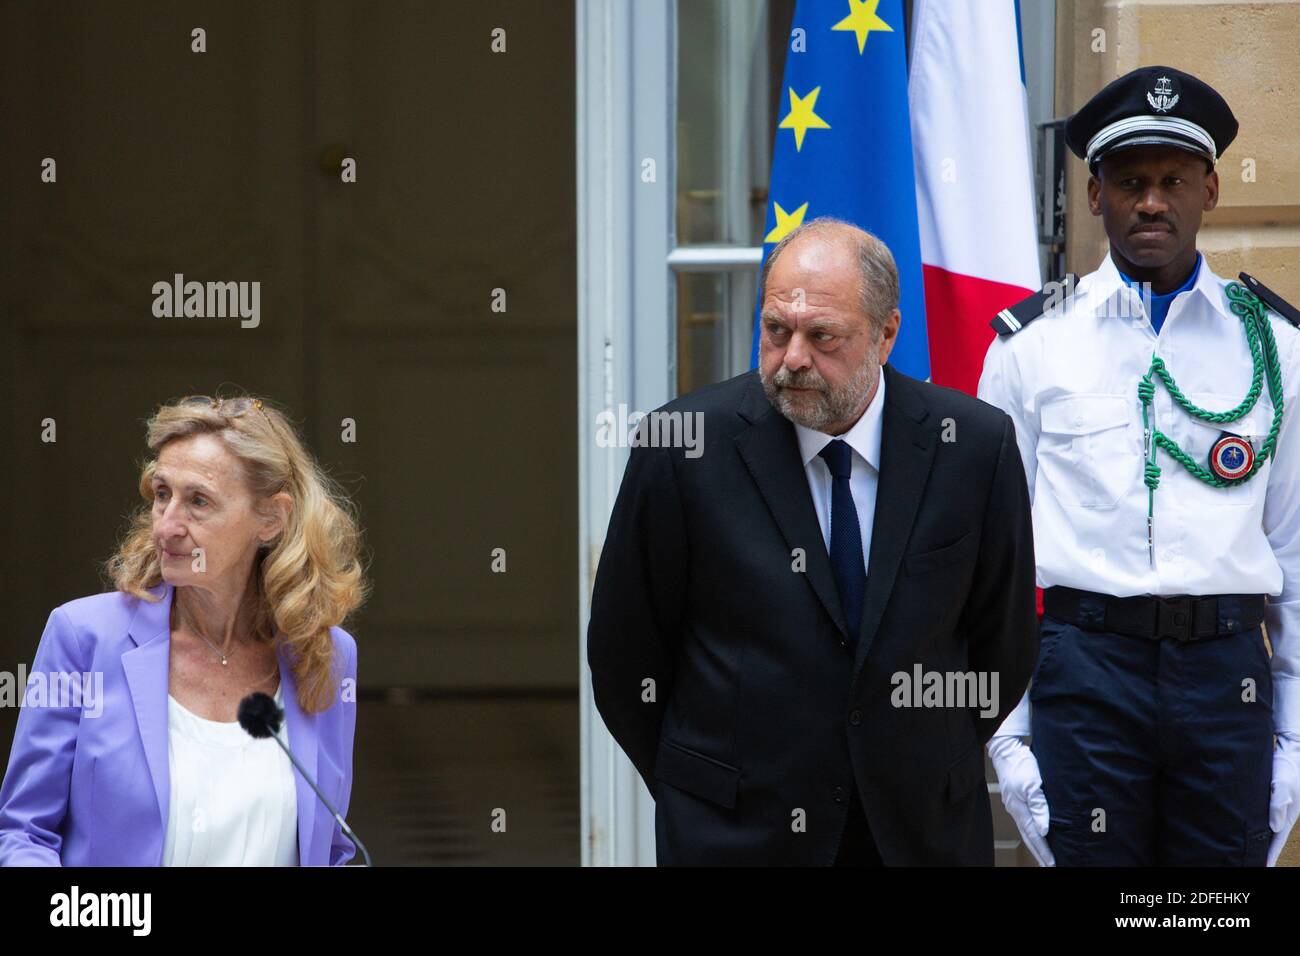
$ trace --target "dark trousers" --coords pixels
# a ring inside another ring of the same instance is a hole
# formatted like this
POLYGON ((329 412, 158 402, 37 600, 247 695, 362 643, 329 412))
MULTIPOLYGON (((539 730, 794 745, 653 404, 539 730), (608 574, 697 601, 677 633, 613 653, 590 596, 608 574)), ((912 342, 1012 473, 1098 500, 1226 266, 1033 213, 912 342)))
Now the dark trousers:
POLYGON ((883 864, 870 831, 867 819, 855 786, 852 790, 848 812, 834 866, 882 866, 883 864))
POLYGON ((1032 748, 1039 764, 1050 815, 1048 841, 1058 866, 1264 866, 1271 835, 1268 820, 1273 748, 1271 668, 1261 629, 1188 642, 1086 631, 1048 616, 1042 620, 1040 654, 1030 693, 1032 748))

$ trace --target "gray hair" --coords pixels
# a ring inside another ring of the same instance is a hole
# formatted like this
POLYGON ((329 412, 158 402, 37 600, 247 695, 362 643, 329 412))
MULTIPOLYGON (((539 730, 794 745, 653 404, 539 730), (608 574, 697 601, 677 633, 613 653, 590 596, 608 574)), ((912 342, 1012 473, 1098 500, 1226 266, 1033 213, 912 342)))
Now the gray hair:
POLYGON ((812 234, 824 237, 851 241, 857 254, 860 284, 860 304, 862 313, 867 317, 873 338, 880 340, 887 319, 899 303, 899 281, 896 263, 887 245, 873 234, 849 222, 831 216, 822 216, 800 225, 783 237, 774 248, 764 263, 760 279, 760 303, 766 296, 766 282, 771 269, 786 247, 801 236, 812 234))

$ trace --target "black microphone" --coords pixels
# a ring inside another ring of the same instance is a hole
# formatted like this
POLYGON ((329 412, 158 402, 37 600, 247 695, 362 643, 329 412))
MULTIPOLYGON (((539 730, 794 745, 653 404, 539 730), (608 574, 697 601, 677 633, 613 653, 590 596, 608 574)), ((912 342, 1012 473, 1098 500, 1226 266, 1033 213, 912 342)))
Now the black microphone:
POLYGON ((310 785, 318 797, 341 827, 342 831, 362 853, 366 867, 374 866, 365 846, 337 810, 333 807, 312 778, 301 765, 278 735, 284 714, 282 710, 268 694, 256 692, 241 700, 237 713, 238 722, 247 733, 256 739, 273 738, 289 758, 296 769, 310 785))

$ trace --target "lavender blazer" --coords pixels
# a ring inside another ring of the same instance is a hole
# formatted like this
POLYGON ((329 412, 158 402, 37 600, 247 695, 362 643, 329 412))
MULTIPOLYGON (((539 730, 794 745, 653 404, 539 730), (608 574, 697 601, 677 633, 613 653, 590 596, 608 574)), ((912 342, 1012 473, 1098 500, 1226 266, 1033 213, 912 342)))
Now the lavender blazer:
MULTIPOLYGON (((174 587, 164 583, 151 591, 163 599, 156 605, 117 591, 66 602, 51 613, 31 668, 31 675, 102 673, 102 700, 86 706, 23 706, 0 794, 0 865, 153 866, 161 864, 170 793, 168 739, 169 619, 174 587)), ((341 694, 326 711, 308 716, 299 708, 292 671, 279 653, 288 742, 295 755, 342 814, 346 815, 351 791, 356 693, 341 694)), ((295 771, 300 865, 340 865, 352 858, 354 847, 302 777, 295 771)), ((355 691, 356 643, 340 626, 330 628, 347 687, 355 691)))

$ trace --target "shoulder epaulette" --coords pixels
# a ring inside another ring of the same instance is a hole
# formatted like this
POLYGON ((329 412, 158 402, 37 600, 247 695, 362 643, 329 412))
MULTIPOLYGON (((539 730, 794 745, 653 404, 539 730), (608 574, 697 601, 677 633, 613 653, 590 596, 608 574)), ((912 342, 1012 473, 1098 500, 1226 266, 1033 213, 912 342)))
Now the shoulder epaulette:
POLYGON ((1245 286, 1270 308, 1288 321, 1294 326, 1300 327, 1300 311, 1275 292, 1262 284, 1259 280, 1243 271, 1238 275, 1245 286))
POLYGON ((1011 335, 1045 313, 1046 309, 1061 302, 1073 294, 1077 278, 1074 274, 1066 274, 1061 280, 1048 283, 1042 290, 999 312, 990 322, 991 327, 1000 335, 1011 335))

